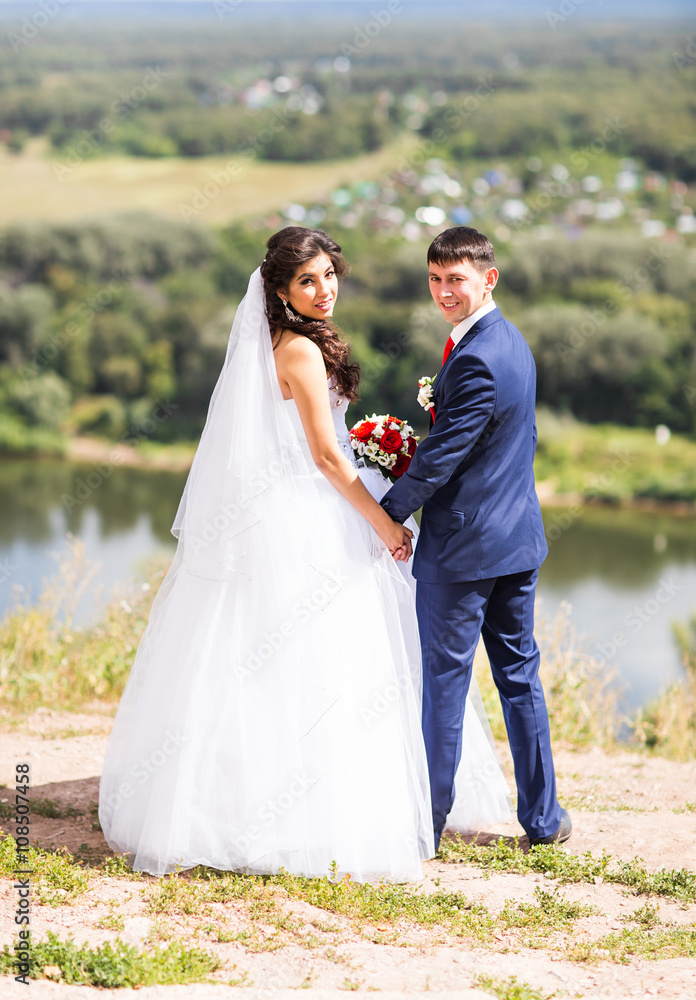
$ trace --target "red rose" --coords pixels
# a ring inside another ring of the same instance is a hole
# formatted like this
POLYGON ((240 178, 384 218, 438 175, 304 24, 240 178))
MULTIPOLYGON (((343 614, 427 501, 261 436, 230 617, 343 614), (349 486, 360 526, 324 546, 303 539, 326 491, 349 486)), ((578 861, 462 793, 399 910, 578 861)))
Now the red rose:
POLYGON ((404 454, 400 454, 397 459, 396 462, 390 471, 396 478, 400 478, 405 473, 409 467, 411 462, 411 458, 404 454))
POLYGON ((406 443, 407 445, 409 455, 411 458, 415 454, 417 447, 417 441, 413 436, 409 436, 406 443))
POLYGON ((399 452, 403 445, 403 441, 400 432, 396 430, 387 430, 382 435, 379 442, 382 450, 388 454, 393 454, 399 452))
POLYGON ((353 434, 360 442, 368 442, 372 432, 376 426, 376 422, 370 421, 365 421, 353 429, 353 434))

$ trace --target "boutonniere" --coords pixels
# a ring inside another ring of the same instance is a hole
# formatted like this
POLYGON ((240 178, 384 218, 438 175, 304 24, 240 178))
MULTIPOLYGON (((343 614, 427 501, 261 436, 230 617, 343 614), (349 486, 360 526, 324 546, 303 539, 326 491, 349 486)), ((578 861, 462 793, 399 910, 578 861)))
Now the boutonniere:
POLYGON ((433 397, 433 388, 434 378, 425 376, 418 380, 419 390, 417 398, 419 404, 426 410, 431 410, 434 408, 433 397))

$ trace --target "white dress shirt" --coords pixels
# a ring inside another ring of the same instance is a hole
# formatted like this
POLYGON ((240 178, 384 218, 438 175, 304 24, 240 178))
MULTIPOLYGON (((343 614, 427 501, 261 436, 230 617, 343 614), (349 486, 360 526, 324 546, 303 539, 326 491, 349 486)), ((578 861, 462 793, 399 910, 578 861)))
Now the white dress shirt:
POLYGON ((492 298, 489 302, 483 305, 473 313, 466 318, 454 328, 450 336, 455 346, 459 343, 461 339, 465 336, 478 320, 497 307, 492 298))

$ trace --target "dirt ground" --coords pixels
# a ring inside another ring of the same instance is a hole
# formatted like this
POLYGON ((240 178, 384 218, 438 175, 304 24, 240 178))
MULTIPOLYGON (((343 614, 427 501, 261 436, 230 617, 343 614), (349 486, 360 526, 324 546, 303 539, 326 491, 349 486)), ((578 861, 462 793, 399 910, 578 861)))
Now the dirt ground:
MULTIPOLYGON (((379 990, 386 999, 423 990, 465 999, 491 995, 473 987, 479 976, 505 980, 513 976, 546 996, 593 998, 663 997, 696 1000, 696 961, 685 959, 651 961, 632 957, 627 963, 569 961, 551 948, 523 947, 499 934, 491 947, 444 943, 426 928, 416 928, 406 941, 361 933, 349 920, 289 898, 283 905, 304 921, 321 923, 328 948, 309 950, 291 941, 277 951, 253 951, 239 941, 196 940, 196 944, 220 956, 225 966, 212 976, 220 985, 146 987, 138 990, 139 998, 210 998, 232 994, 286 1000, 297 987, 311 988, 313 1000, 328 1000, 347 990, 358 993, 379 990), (240 986, 221 985, 233 979, 240 981, 240 986)), ((559 795, 573 816, 574 834, 564 849, 577 854, 607 852, 616 859, 642 858, 648 870, 696 868, 696 762, 678 763, 627 752, 573 751, 556 750, 559 795)), ((34 814, 31 838, 44 847, 63 847, 97 861, 111 854, 95 821, 100 768, 112 717, 111 709, 94 705, 94 710, 77 714, 40 710, 23 722, 0 726, 0 782, 12 786, 17 762, 31 763, 33 799, 53 799, 74 816, 50 819, 34 814)), ((154 922, 146 907, 147 895, 155 881, 97 877, 75 904, 62 906, 33 905, 32 934, 39 940, 49 931, 93 946, 118 937, 138 946, 149 942, 154 922), (117 932, 96 925, 118 905, 124 928, 117 932)), ((435 860, 425 863, 422 891, 457 890, 497 914, 509 899, 532 902, 536 887, 553 888, 556 883, 542 875, 492 874, 462 863, 448 864, 435 860)), ((566 899, 592 904, 599 911, 576 922, 576 933, 594 938, 624 928, 626 917, 647 902, 658 907, 663 923, 694 925, 696 906, 661 898, 637 897, 621 885, 575 884, 561 887, 566 899)), ((0 880, 0 946, 13 941, 15 893, 9 878, 0 880)), ((123 997, 131 991, 94 990, 44 981, 31 984, 30 991, 69 1000, 95 993, 123 997)), ((212 904, 212 919, 222 921, 228 930, 243 926, 242 903, 212 904)), ((0 978, 0 998, 25 995, 25 987, 6 977, 0 978)), ((515 822, 478 835, 484 843, 492 834, 523 835, 515 822)), ((501 757, 510 778, 509 752, 500 746, 501 757)), ((188 943, 190 928, 183 923, 176 928, 188 943)), ((0 788, 0 800, 11 793, 0 788)))

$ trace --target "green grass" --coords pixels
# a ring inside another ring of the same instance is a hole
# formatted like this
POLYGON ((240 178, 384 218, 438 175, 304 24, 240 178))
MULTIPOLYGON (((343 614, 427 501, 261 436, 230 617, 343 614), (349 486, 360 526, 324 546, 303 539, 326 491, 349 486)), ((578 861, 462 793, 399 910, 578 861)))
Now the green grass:
POLYGON ((0 212, 0 225, 33 219, 49 222, 117 212, 143 210, 182 217, 181 205, 191 205, 196 189, 211 183, 210 172, 220 173, 232 161, 239 167, 231 183, 222 186, 219 194, 206 202, 196 221, 204 223, 225 223, 276 210, 288 202, 314 202, 342 184, 375 179, 392 170, 407 151, 418 142, 413 136, 401 136, 379 151, 348 159, 306 163, 278 163, 250 160, 232 156, 156 159, 122 156, 102 157, 85 161, 61 182, 55 175, 44 141, 32 140, 22 155, 0 154, 0 184, 5 195, 0 212))
POLYGON ((659 925, 661 921, 659 914, 659 907, 646 902, 643 906, 637 909, 623 919, 627 921, 631 921, 647 929, 651 929, 659 925))
POLYGON ((125 923, 125 918, 118 911, 118 901, 112 899, 108 905, 110 911, 96 922, 96 927, 102 929, 118 931, 123 931, 125 923))
POLYGON ((538 415, 538 442, 535 469, 537 482, 548 481, 558 494, 574 494, 591 503, 617 503, 635 500, 696 502, 696 441, 674 433, 667 445, 657 445, 653 429, 631 428, 608 424, 588 425, 541 410, 538 415))
POLYGON ((630 888, 637 894, 662 896, 688 903, 696 902, 696 873, 687 869, 663 870, 654 873, 648 872, 637 857, 629 862, 615 861, 605 852, 598 858, 587 852, 581 856, 572 854, 557 845, 540 845, 527 852, 522 851, 515 840, 514 845, 501 840, 489 845, 467 844, 459 836, 442 839, 438 856, 441 860, 450 863, 466 863, 480 868, 486 872, 509 872, 519 874, 538 873, 567 884, 576 883, 610 883, 630 888))
MULTIPOLYGON (((233 900, 243 901, 251 918, 284 930, 295 930, 279 904, 286 898, 300 900, 323 910, 349 918, 358 927, 399 923, 430 927, 439 926, 451 936, 484 942, 489 940, 494 920, 486 908, 467 899, 462 893, 440 890, 427 894, 403 885, 358 883, 348 878, 308 878, 286 874, 264 877, 223 874, 204 868, 195 870, 192 876, 172 876, 160 883, 150 894, 148 907, 153 915, 183 913, 190 916, 205 914, 210 903, 227 903, 233 900)), ((258 950, 252 934, 248 934, 244 942, 258 950)))
POLYGON ((9 878, 14 877, 14 870, 19 867, 26 867, 32 871, 32 892, 35 899, 41 904, 53 906, 71 904, 86 892, 89 886, 89 873, 76 863, 71 854, 65 850, 50 851, 35 847, 30 847, 27 852, 27 864, 19 866, 15 839, 11 836, 6 836, 0 842, 0 875, 9 878))
POLYGON ((519 982, 515 976, 504 980, 479 975, 474 982, 475 987, 491 994, 499 1000, 551 1000, 557 993, 548 994, 540 992, 524 982, 519 982))
POLYGON ((243 875, 214 873, 206 869, 198 869, 184 875, 173 875, 160 881, 150 893, 148 899, 148 912, 158 920, 167 937, 167 932, 161 918, 168 916, 185 917, 193 920, 211 917, 213 903, 229 904, 234 901, 242 902, 250 925, 239 931, 229 931, 226 927, 210 923, 203 924, 203 929, 214 941, 233 940, 243 945, 246 951, 254 953, 277 951, 291 941, 304 948, 316 948, 322 941, 313 933, 307 933, 304 923, 285 911, 276 880, 243 875))
POLYGON ((696 957, 696 926, 685 927, 679 926, 662 927, 652 930, 642 928, 626 928, 619 932, 610 933, 592 941, 582 939, 568 949, 568 958, 577 961, 610 961, 625 964, 635 957, 654 961, 669 959, 696 957))
POLYGON ((72 905, 88 891, 92 876, 96 874, 112 878, 125 878, 142 882, 143 874, 133 871, 122 856, 112 856, 97 864, 80 861, 64 848, 51 850, 32 845, 26 853, 27 864, 19 866, 16 839, 0 830, 0 877, 14 878, 14 870, 19 867, 25 867, 31 870, 32 893, 35 899, 43 905, 72 905))
POLYGON ((62 807, 60 803, 50 798, 38 799, 31 800, 30 807, 31 814, 48 818, 71 818, 83 815, 81 811, 76 809, 72 806, 62 807))
POLYGON ((381 884, 377 886, 355 882, 347 878, 337 881, 329 877, 320 879, 308 879, 297 876, 285 875, 276 877, 280 886, 285 889, 291 898, 299 899, 322 909, 354 919, 358 925, 392 923, 403 921, 425 926, 441 926, 454 937, 468 937, 481 942, 489 941, 494 920, 485 907, 469 900, 462 893, 439 890, 426 894, 403 885, 381 884))
MULTIPOLYGON (((57 966, 61 971, 61 981, 67 984, 80 984, 103 988, 130 988, 149 985, 199 982, 208 980, 210 973, 218 968, 221 964, 215 956, 196 948, 187 949, 180 943, 171 943, 164 948, 141 952, 118 939, 94 949, 85 946, 79 947, 70 939, 62 942, 53 932, 48 932, 46 941, 32 941, 29 950, 29 979, 43 979, 45 966, 57 966)), ((16 974, 15 954, 6 945, 0 955, 0 973, 16 974)))
POLYGON ((133 880, 142 880, 144 876, 140 872, 134 871, 123 855, 116 855, 112 857, 108 857, 101 863, 99 867, 102 872, 109 877, 120 878, 127 878, 133 880))
MULTIPOLYGON (((236 942, 248 954, 271 953, 292 945, 312 951, 317 958, 352 969, 353 956, 343 948, 353 932, 363 941, 406 948, 422 946, 422 937, 410 932, 428 929, 430 943, 482 946, 505 952, 522 948, 542 949, 574 961, 625 963, 635 956, 650 960, 696 956, 696 927, 662 923, 658 907, 648 901, 625 917, 624 929, 593 938, 577 936, 576 922, 599 911, 593 906, 566 898, 557 885, 536 885, 531 902, 508 899, 497 915, 458 892, 440 889, 430 892, 408 885, 357 883, 348 876, 338 879, 336 869, 324 878, 308 878, 281 873, 274 876, 250 876, 202 868, 152 881, 132 872, 120 856, 90 867, 82 866, 67 852, 29 849, 35 899, 44 906, 79 902, 96 876, 120 879, 126 874, 143 882, 144 903, 152 920, 149 941, 154 950, 140 952, 117 939, 94 950, 51 936, 33 947, 31 977, 41 977, 44 966, 59 966, 62 982, 111 987, 198 981, 219 966, 213 955, 181 944, 182 935, 215 943, 236 942), (344 919, 343 924, 292 909, 293 900, 344 919)), ((438 859, 475 865, 485 873, 542 874, 561 883, 612 883, 640 894, 658 895, 691 904, 696 898, 696 874, 684 870, 650 873, 638 862, 615 862, 607 855, 577 857, 554 845, 538 847, 525 854, 517 847, 500 842, 483 848, 447 839, 438 859)), ((535 1000, 542 995, 517 980, 490 980, 487 989, 497 997, 535 1000)), ((7 836, 0 844, 0 876, 11 879, 16 863, 15 841, 7 836)), ((119 933, 125 924, 114 900, 95 922, 100 929, 119 933)), ((10 971, 15 957, 8 947, 0 957, 0 971, 10 971)), ((236 985, 248 984, 244 975, 236 985)))
POLYGON ((595 907, 571 901, 562 896, 557 887, 549 891, 537 886, 534 893, 534 903, 517 903, 508 900, 499 917, 506 927, 536 930, 561 930, 569 928, 576 919, 598 912, 595 907))
MULTIPOLYGON (((634 925, 618 935, 606 935, 596 940, 575 941, 574 926, 579 919, 599 912, 595 906, 566 899, 557 887, 549 889, 537 886, 530 904, 509 899, 496 917, 483 905, 470 901, 462 893, 439 890, 428 894, 407 886, 386 884, 374 885, 355 883, 349 877, 312 879, 282 874, 268 878, 221 874, 201 868, 188 876, 172 876, 152 892, 148 905, 153 915, 185 915, 192 918, 208 914, 211 902, 244 901, 252 925, 231 935, 249 952, 276 951, 291 941, 313 949, 327 943, 306 932, 296 918, 284 912, 282 904, 292 898, 349 919, 363 937, 376 943, 409 946, 408 927, 438 929, 449 939, 467 940, 474 945, 492 945, 494 934, 513 933, 510 946, 549 949, 580 961, 603 957, 622 963, 631 952, 649 958, 691 956, 694 945, 694 928, 660 927, 658 909, 647 903, 628 918, 634 925)), ((639 893, 653 893, 686 902, 694 902, 694 875, 686 872, 647 873, 636 861, 610 867, 611 858, 572 857, 556 847, 539 848, 528 855, 496 844, 495 851, 478 851, 475 863, 487 871, 513 871, 519 874, 542 873, 565 882, 613 883, 628 887, 639 893)), ((205 929, 215 941, 230 940, 230 933, 218 924, 206 924, 205 929)), ((321 956, 332 961, 349 961, 332 947, 321 956)), ((332 934, 341 929, 331 925, 332 934)))
MULTIPOLYGON (((569 810, 576 809, 580 811, 596 813, 619 812, 626 812, 640 814, 659 811, 660 806, 642 807, 630 805, 610 796, 604 799, 600 799, 595 795, 588 795, 582 792, 563 796, 563 806, 569 810)), ((675 809, 673 812, 686 811, 675 809)))

